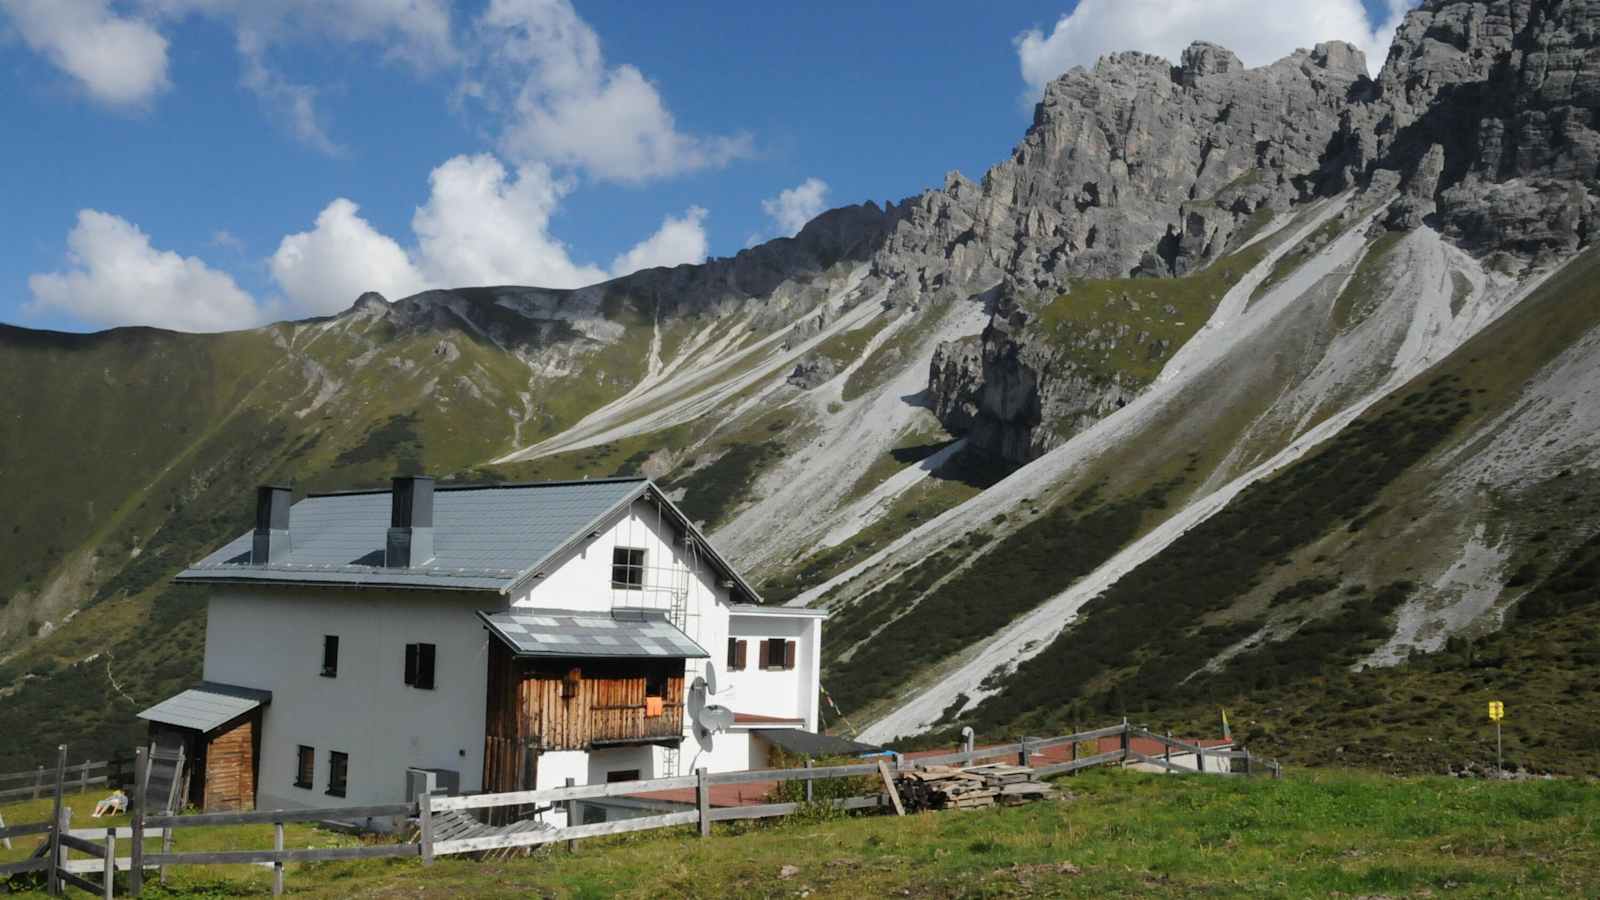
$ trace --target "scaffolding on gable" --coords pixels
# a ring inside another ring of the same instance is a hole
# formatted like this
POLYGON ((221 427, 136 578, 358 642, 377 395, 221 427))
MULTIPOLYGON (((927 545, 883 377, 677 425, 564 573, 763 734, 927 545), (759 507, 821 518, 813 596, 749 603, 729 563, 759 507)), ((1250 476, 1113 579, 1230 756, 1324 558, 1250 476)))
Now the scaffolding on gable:
MULTIPOLYGON (((646 498, 655 507, 656 521, 653 531, 645 525, 638 527, 645 535, 636 534, 637 517, 631 510, 616 546, 646 550, 636 579, 620 579, 613 575, 611 586, 612 609, 639 608, 665 611, 672 624, 703 646, 704 642, 700 632, 701 616, 698 604, 693 602, 693 587, 701 576, 701 551, 691 533, 671 528, 663 518, 661 500, 648 494, 646 498)), ((680 751, 676 746, 664 748, 661 775, 679 775, 680 751)), ((688 661, 685 668, 685 684, 704 673, 699 670, 700 662, 688 661)))

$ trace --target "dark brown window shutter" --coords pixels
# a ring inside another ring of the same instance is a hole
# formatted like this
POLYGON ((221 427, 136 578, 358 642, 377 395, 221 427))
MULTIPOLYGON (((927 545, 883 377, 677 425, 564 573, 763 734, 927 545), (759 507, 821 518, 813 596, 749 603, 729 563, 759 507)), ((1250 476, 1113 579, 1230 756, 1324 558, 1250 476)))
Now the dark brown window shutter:
POLYGON ((408 685, 415 685, 417 681, 418 661, 418 644, 407 644, 405 648, 405 664, 404 683, 408 685))
POLYGON ((747 665, 747 659, 748 641, 741 639, 736 641, 734 669, 743 671, 747 665))
POLYGON ((737 652, 737 643, 736 639, 729 637, 727 644, 727 655, 726 664, 729 669, 733 670, 737 668, 736 662, 737 652))
POLYGON ((416 678, 416 687, 430 690, 435 688, 435 651, 436 645, 429 643, 422 643, 415 646, 418 648, 416 678))
POLYGON ((795 667, 796 641, 789 640, 784 642, 783 657, 783 668, 789 670, 795 667))
POLYGON ((765 669, 770 665, 770 641, 764 639, 760 641, 759 647, 758 668, 765 669))

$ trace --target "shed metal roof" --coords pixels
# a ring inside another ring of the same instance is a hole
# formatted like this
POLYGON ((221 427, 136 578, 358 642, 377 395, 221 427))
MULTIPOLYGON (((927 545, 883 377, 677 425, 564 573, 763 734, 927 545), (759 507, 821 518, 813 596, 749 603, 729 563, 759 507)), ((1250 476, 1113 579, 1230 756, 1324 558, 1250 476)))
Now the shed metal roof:
POLYGON ((282 560, 266 565, 250 564, 252 532, 246 532, 177 575, 177 581, 188 583, 283 583, 510 592, 564 552, 627 511, 638 498, 651 494, 679 527, 693 534, 708 561, 752 600, 758 595, 670 502, 645 478, 617 478, 562 482, 476 486, 437 485, 434 493, 433 559, 425 565, 402 569, 383 566, 392 499, 389 489, 310 495, 291 507, 289 529, 291 548, 282 560))
POLYGON ((211 682, 202 682, 201 686, 183 691, 137 714, 139 718, 174 726, 208 732, 257 707, 271 702, 271 692, 211 682))
POLYGON ((800 729, 781 728, 777 729, 763 729, 757 732, 761 738, 792 753, 809 756, 849 755, 878 752, 883 748, 836 736, 814 733, 800 729))
POLYGON ((519 608, 514 610, 480 611, 479 615, 491 632, 518 656, 531 657, 652 658, 707 658, 709 654, 669 621, 665 612, 640 609, 615 609, 610 612, 519 608))

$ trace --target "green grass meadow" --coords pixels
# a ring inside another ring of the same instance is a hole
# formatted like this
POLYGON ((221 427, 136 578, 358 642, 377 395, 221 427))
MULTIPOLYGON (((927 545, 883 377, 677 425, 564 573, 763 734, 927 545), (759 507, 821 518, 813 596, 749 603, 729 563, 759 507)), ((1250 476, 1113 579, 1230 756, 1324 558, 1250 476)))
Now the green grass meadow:
MULTIPOLYGON (((288 894, 309 897, 849 897, 1192 896, 1327 897, 1575 897, 1600 896, 1600 784, 1574 779, 1507 782, 1436 777, 1400 778, 1348 771, 1289 771, 1282 780, 1149 775, 1103 769, 1059 780, 1060 799, 1025 806, 907 816, 807 817, 717 827, 711 839, 697 839, 687 827, 581 842, 575 853, 559 845, 504 863, 445 857, 426 870, 412 859, 291 865, 286 876, 288 894)), ((269 870, 250 867, 174 868, 168 887, 151 886, 146 897, 213 897, 257 895, 269 890, 269 870)), ((269 846, 271 837, 237 829, 200 829, 180 840, 181 848, 269 846)), ((290 829, 289 846, 326 846, 354 839, 307 828, 290 829)))

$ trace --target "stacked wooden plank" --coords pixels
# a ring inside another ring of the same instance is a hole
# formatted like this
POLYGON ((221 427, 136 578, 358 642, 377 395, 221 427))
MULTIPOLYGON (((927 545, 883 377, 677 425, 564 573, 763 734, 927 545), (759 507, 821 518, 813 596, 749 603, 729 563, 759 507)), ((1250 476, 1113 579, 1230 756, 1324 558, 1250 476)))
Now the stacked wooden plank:
POLYGON ((1034 780, 1032 768, 1020 766, 988 765, 963 768, 936 765, 904 772, 897 779, 897 788, 907 811, 978 808, 992 806, 998 803, 1014 804, 1045 798, 1052 792, 1050 786, 1034 780))

